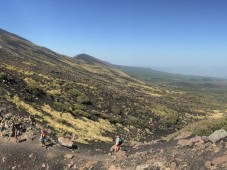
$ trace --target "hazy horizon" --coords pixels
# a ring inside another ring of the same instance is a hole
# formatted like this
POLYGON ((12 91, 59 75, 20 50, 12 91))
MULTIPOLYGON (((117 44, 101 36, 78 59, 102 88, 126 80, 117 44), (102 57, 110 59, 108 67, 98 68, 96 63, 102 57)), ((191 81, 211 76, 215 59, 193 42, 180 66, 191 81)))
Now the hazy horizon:
POLYGON ((203 67, 218 66, 227 66, 227 23, 225 22, 227 17, 227 1, 221 0, 217 1, 209 0, 202 0, 198 1, 194 0, 188 1, 174 0, 170 1, 166 0, 155 1, 145 0, 140 1, 136 0, 114 1, 96 0, 92 1, 86 0, 71 0, 67 1, 42 0, 38 1, 32 0, 17 1, 9 0, 2 0, 0 3, 0 15, 3 16, 1 21, 0 28, 18 35, 29 40, 38 45, 49 48, 59 53, 70 56, 74 56, 81 53, 85 53, 114 64, 133 66, 175 67, 184 66, 199 66, 203 67))

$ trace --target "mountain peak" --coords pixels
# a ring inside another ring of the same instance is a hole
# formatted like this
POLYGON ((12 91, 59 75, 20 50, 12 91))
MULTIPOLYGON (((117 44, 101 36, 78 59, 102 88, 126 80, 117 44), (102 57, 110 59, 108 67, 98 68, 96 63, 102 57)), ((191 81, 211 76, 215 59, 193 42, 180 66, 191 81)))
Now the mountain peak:
POLYGON ((83 53, 82 53, 77 55, 73 58, 75 59, 86 63, 94 65, 94 64, 99 63, 97 64, 111 65, 106 62, 96 58, 90 55, 83 53))

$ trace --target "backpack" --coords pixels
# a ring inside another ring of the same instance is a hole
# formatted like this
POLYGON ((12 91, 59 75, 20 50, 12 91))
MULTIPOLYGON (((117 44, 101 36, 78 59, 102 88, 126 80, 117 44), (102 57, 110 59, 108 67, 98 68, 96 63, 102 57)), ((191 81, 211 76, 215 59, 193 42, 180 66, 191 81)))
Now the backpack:
POLYGON ((42 134, 42 136, 46 138, 46 136, 47 136, 45 131, 43 131, 42 134))
POLYGON ((122 144, 123 143, 123 139, 119 137, 118 140, 119 144, 122 144))

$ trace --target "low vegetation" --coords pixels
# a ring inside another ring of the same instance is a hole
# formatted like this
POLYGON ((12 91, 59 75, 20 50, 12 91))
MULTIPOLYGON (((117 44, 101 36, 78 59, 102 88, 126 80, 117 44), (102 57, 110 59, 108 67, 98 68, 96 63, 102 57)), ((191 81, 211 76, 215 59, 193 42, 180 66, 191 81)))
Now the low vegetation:
MULTIPOLYGON (((157 72, 150 73, 147 69, 144 73, 142 69, 123 69, 129 76, 117 69, 104 62, 90 58, 70 58, 39 47, 18 37, 14 37, 17 43, 28 44, 22 48, 19 44, 16 52, 8 43, 7 39, 12 39, 12 35, 4 34, 0 35, 0 45, 4 45, 4 49, 0 49, 0 81, 0 87, 4 89, 6 97, 18 108, 12 107, 12 111, 26 115, 31 114, 36 115, 37 120, 43 124, 48 124, 53 128, 57 130, 59 134, 71 134, 78 135, 81 142, 98 141, 111 141, 110 136, 118 130, 125 138, 143 141, 147 138, 155 138, 159 133, 160 128, 163 133, 170 131, 178 130, 195 122, 200 122, 198 130, 191 128, 194 133, 206 133, 206 131, 216 129, 216 125, 211 121, 212 127, 206 126, 205 122, 209 120, 210 116, 218 114, 212 111, 217 109, 220 113, 224 113, 227 108, 227 82, 220 80, 191 77, 189 78, 157 72)), ((223 122, 218 123, 225 127, 223 122)))
POLYGON ((7 78, 6 77, 6 74, 4 72, 0 72, 0 80, 3 79, 7 78))

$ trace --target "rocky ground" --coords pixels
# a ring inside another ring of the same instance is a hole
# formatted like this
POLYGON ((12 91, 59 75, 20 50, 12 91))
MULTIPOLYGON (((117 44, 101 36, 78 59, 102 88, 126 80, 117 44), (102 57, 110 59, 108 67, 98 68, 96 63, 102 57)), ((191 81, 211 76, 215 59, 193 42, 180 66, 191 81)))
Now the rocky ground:
MULTIPOLYGON (((205 130, 213 131, 222 128, 226 129, 226 101, 220 103, 219 99, 211 100, 196 93, 191 94, 180 91, 170 91, 166 88, 144 83, 130 77, 104 63, 87 56, 79 59, 73 59, 36 45, 20 37, 0 29, 0 107, 1 111, 0 122, 5 125, 0 140, 0 170, 16 169, 20 170, 29 169, 38 170, 42 169, 61 170, 73 169, 84 170, 154 170, 184 170, 227 169, 227 156, 226 131, 220 130, 208 137, 193 136, 192 134, 184 132, 171 141, 155 140, 184 127, 191 122, 199 120, 205 116, 211 116, 210 121, 206 122, 205 130), (116 154, 109 151, 112 144, 111 137, 117 132, 123 134, 124 142, 120 151, 116 154), (42 147, 39 140, 41 129, 47 130, 48 141, 46 147, 42 147), (20 131, 18 143, 14 140, 15 124, 20 131), (35 126, 31 125, 28 119, 29 115, 34 115, 36 122, 35 126), (97 144, 93 141, 103 141, 97 144), (149 141, 150 142, 136 142, 134 141, 149 141), (78 142, 82 142, 90 144, 82 144, 78 142), (98 122, 99 118, 103 121, 98 122)), ((222 98, 224 93, 220 93, 222 98)))
MULTIPOLYGON (((19 143, 16 143, 13 138, 4 137, 1 141, 0 146, 0 166, 2 170, 13 169, 23 169, 28 170, 32 169, 36 170, 43 169, 49 169, 54 170, 59 169, 98 170, 177 170, 188 170, 227 169, 227 145, 226 140, 227 132, 224 130, 219 130, 207 137, 193 136, 191 133, 185 132, 176 137, 173 141, 167 142, 160 140, 152 141, 148 143, 134 143, 125 141, 120 151, 117 154, 109 152, 110 144, 97 144, 87 145, 76 143, 77 148, 65 147, 58 142, 50 141, 46 143, 46 147, 42 147, 38 139, 39 139, 38 135, 32 140, 26 140, 26 136, 22 134, 19 139, 19 143)), ((38 134, 40 132, 34 132, 38 134)))
POLYGON ((32 169, 36 170, 43 169, 61 169, 65 170, 69 169, 88 170, 158 170, 190 170, 223 169, 227 169, 227 145, 226 140, 227 132, 223 130, 216 131, 208 137, 204 136, 195 136, 188 132, 183 132, 173 140, 169 142, 162 140, 152 140, 149 142, 134 142, 125 140, 120 151, 116 154, 110 152, 110 148, 113 143, 95 143, 93 142, 88 145, 78 143, 73 136, 67 136, 57 137, 55 131, 47 128, 38 123, 34 126, 30 124, 28 116, 19 114, 10 111, 10 103, 5 101, 1 108, 0 122, 4 122, 5 127, 2 133, 3 138, 0 139, 0 169, 6 170, 9 169, 32 169), (42 147, 39 140, 40 132, 44 127, 47 132, 49 141, 46 143, 46 147, 42 147), (19 125, 20 131, 19 142, 15 143, 13 125, 19 125), (33 140, 29 140, 32 136, 33 140))

